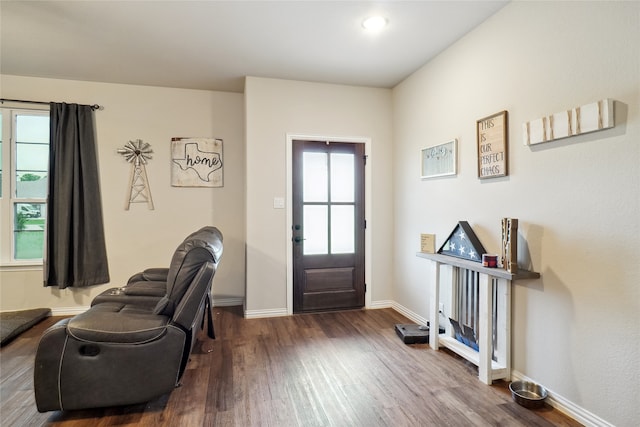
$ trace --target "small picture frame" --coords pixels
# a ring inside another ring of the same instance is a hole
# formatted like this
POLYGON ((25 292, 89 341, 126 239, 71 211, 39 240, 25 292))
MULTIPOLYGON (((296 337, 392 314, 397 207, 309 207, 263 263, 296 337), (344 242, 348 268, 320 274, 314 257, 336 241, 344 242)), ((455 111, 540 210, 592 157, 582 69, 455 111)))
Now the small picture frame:
POLYGON ((421 179, 425 179, 439 177, 457 175, 457 138, 445 143, 428 147, 421 150, 421 179))
POLYGON ((421 246, 421 252, 424 253, 428 253, 432 254, 435 253, 435 238, 436 238, 435 234, 421 234, 420 242, 421 246))
POLYGON ((506 110, 476 121, 476 127, 477 135, 478 171, 478 178, 482 179, 508 176, 508 113, 506 110))

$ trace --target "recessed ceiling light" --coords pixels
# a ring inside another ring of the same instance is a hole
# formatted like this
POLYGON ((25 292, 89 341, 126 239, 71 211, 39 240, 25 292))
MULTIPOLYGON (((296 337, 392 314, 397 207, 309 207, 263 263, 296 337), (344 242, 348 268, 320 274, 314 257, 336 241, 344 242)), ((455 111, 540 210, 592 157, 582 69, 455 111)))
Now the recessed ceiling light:
POLYGON ((387 25, 387 21, 384 17, 380 16, 373 16, 364 20, 362 23, 363 28, 369 31, 379 31, 383 29, 387 25))

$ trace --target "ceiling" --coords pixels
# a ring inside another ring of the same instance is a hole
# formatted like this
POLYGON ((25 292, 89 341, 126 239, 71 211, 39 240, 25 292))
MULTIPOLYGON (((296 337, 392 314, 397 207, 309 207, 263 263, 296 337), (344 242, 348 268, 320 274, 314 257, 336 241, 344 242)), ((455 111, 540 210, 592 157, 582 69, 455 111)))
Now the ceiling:
POLYGON ((231 1, 13 1, 1 0, 0 5, 0 70, 2 74, 90 81, 238 92, 244 91, 244 76, 251 76, 389 88, 393 87, 504 6, 508 1, 231 1), (383 14, 389 25, 379 34, 368 33, 361 26, 362 20, 373 14, 383 14))

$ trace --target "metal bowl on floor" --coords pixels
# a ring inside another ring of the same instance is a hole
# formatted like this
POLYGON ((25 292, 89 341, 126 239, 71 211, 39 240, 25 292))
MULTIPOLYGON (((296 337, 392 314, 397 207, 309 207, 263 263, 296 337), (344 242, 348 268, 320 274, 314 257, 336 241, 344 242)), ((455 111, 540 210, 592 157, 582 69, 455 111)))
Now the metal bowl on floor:
POLYGON ((513 400, 517 403, 527 408, 538 408, 544 405, 544 401, 547 397, 548 394, 545 388, 532 382, 526 381, 514 381, 509 384, 509 388, 511 392, 513 400))

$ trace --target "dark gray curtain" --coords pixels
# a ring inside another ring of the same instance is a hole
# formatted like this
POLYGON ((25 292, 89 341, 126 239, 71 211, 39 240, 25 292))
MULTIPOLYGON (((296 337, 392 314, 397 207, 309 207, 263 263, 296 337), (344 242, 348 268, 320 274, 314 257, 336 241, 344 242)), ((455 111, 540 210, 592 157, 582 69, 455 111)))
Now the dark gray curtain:
POLYGON ((89 105, 58 103, 50 103, 50 149, 46 235, 44 269, 44 286, 81 287, 105 283, 110 281, 107 262, 99 181, 97 156, 93 122, 93 111, 89 105))

